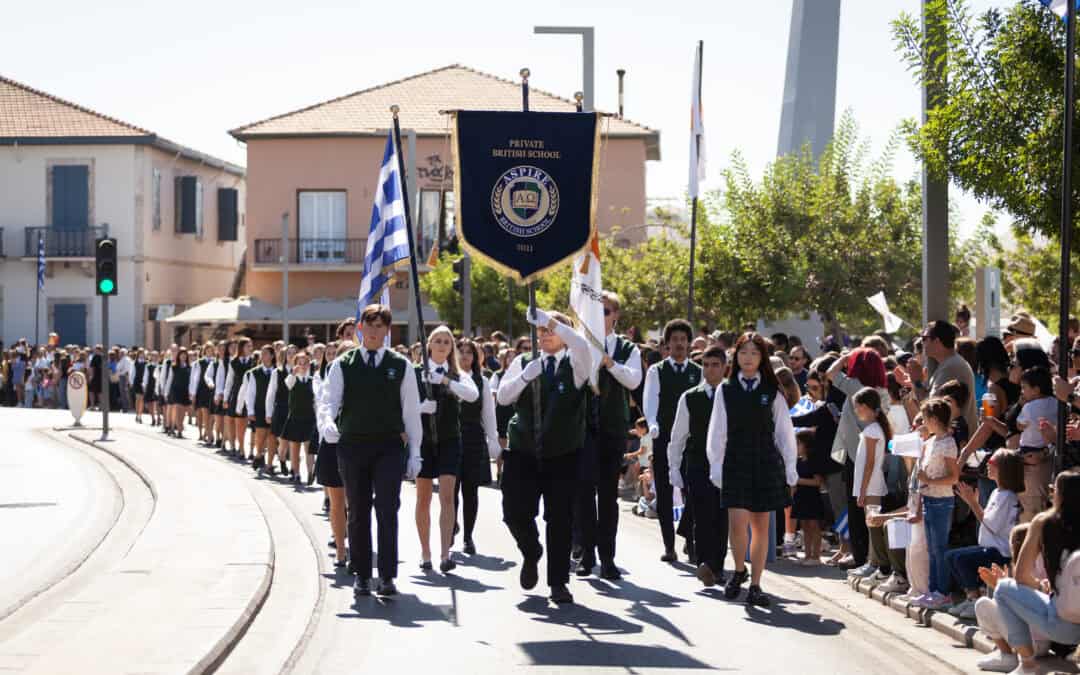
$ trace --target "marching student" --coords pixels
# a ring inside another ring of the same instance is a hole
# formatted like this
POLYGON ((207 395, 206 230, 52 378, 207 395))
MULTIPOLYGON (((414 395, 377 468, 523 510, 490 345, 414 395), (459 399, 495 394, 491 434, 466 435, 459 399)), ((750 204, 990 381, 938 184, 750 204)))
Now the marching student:
POLYGON ((134 349, 135 355, 135 360, 134 365, 130 372, 130 377, 129 390, 134 397, 136 415, 135 420, 137 424, 142 424, 142 415, 145 405, 145 398, 143 382, 147 363, 145 356, 145 351, 141 348, 134 349))
POLYGON ((222 393, 224 389, 225 370, 227 366, 227 345, 225 341, 220 341, 216 344, 214 357, 210 362, 207 372, 203 378, 211 392, 211 405, 209 411, 210 437, 213 447, 223 448, 224 440, 224 422, 222 400, 222 393))
POLYGON ((752 531, 750 588, 746 598, 747 605, 767 607, 771 599, 759 588, 770 542, 769 529, 769 514, 785 507, 790 500, 791 490, 798 482, 796 441, 787 403, 778 393, 779 387, 769 359, 766 342, 758 333, 747 332, 736 341, 734 372, 721 386, 721 396, 714 397, 706 449, 712 482, 721 492, 721 499, 728 512, 730 538, 735 571, 725 586, 725 597, 735 600, 748 576, 745 564, 748 542, 748 527, 752 531))
POLYGON ((587 394, 591 414, 588 427, 586 452, 581 453, 580 481, 575 512, 582 552, 575 574, 583 577, 592 574, 598 552, 601 565, 600 577, 616 581, 621 575, 614 561, 618 523, 618 482, 631 421, 629 404, 631 392, 639 386, 642 376, 640 353, 635 344, 614 331, 620 315, 620 299, 616 294, 606 291, 601 294, 604 308, 605 335, 603 339, 604 356, 599 369, 599 393, 594 395, 590 388, 587 394))
POLYGON ((727 361, 726 351, 718 346, 711 346, 702 355, 703 382, 680 396, 667 450, 670 482, 676 488, 688 487, 694 510, 693 538, 696 552, 700 561, 696 573, 705 588, 724 583, 724 562, 728 546, 728 514, 721 498, 720 490, 711 483, 709 460, 706 453, 707 438, 716 392, 724 380, 727 361))
POLYGON ((338 465, 347 496, 350 557, 350 571, 355 574, 354 597, 371 595, 372 546, 371 539, 371 511, 374 504, 377 520, 379 582, 375 593, 384 596, 397 594, 394 582, 398 567, 398 514, 403 468, 403 440, 408 444, 408 459, 404 463, 406 479, 415 479, 422 469, 421 446, 423 435, 416 379, 407 360, 383 345, 393 319, 389 306, 374 304, 363 309, 356 329, 362 333, 362 347, 351 350, 335 361, 328 372, 319 416, 322 436, 330 443, 337 443, 338 465))
POLYGON ((213 392, 206 382, 205 376, 208 372, 215 350, 213 342, 207 342, 202 348, 202 356, 193 364, 191 375, 195 384, 195 393, 193 401, 199 433, 199 440, 206 446, 212 445, 210 415, 210 408, 212 404, 213 392))
MULTIPOLYGON (((661 561, 672 563, 678 560, 675 548, 675 536, 673 506, 673 492, 668 464, 667 448, 676 413, 678 400, 684 392, 698 385, 701 381, 701 367, 689 360, 688 352, 693 330, 688 321, 677 319, 667 322, 663 332, 664 343, 670 351, 670 356, 650 367, 646 374, 644 392, 644 412, 653 442, 653 475, 655 483, 657 509, 664 547, 661 561)), ((692 507, 684 510, 683 518, 688 518, 692 507)))
POLYGON ((428 360, 426 377, 431 389, 423 386, 423 368, 418 365, 414 367, 421 400, 420 408, 425 429, 434 433, 426 433, 421 448, 423 467, 416 480, 416 505, 415 518, 422 551, 421 569, 432 570, 430 546, 430 510, 435 478, 439 481, 441 557, 440 569, 444 574, 457 567, 450 554, 456 517, 455 501, 457 476, 461 470, 462 458, 462 445, 460 419, 460 402, 472 403, 479 399, 479 391, 470 376, 461 372, 454 338, 448 327, 444 325, 435 329, 427 338, 428 360))
MULTIPOLYGON (((326 376, 315 372, 313 376, 316 405, 317 441, 319 445, 315 461, 315 473, 325 492, 324 509, 328 514, 332 533, 331 544, 335 549, 335 569, 344 570, 347 566, 345 494, 337 460, 337 442, 331 443, 322 433, 326 426, 323 418, 327 391, 326 376)), ((335 358, 339 342, 328 343, 326 354, 328 371, 335 358)), ((340 347, 343 352, 356 347, 351 343, 342 342, 340 347)))
POLYGON ((526 353, 517 357, 508 368, 499 386, 497 397, 500 405, 514 405, 515 413, 508 426, 509 446, 503 453, 502 491, 504 520, 524 558, 519 581, 523 589, 532 590, 538 581, 538 562, 543 553, 536 522, 540 502, 543 498, 547 551, 547 579, 552 601, 558 604, 573 603, 573 598, 568 589, 573 503, 575 495, 579 453, 585 442, 586 410, 584 386, 589 375, 591 357, 587 341, 571 327, 569 318, 558 312, 537 311, 527 313, 527 320, 536 326, 542 353, 536 360, 526 353), (540 385, 541 420, 534 419, 534 380, 540 385), (536 446, 537 434, 540 439, 540 448, 536 446))
POLYGON ((236 344, 235 353, 231 353, 229 364, 229 369, 226 376, 224 402, 226 413, 232 420, 226 420, 227 428, 231 425, 232 452, 234 456, 247 457, 244 446, 248 420, 240 409, 242 401, 239 396, 244 377, 250 367, 253 345, 249 337, 241 337, 236 344))
POLYGON ((160 368, 160 354, 156 351, 150 352, 150 359, 145 368, 142 381, 143 396, 144 404, 149 407, 149 412, 151 416, 151 426, 155 426, 161 422, 159 411, 158 376, 158 372, 160 368))
POLYGON ((170 345, 169 351, 163 357, 162 365, 158 374, 158 391, 160 404, 163 411, 164 420, 162 432, 170 435, 175 427, 173 399, 168 384, 172 369, 178 361, 179 345, 174 343, 170 345))
MULTIPOLYGON (((275 367, 273 375, 269 384, 266 400, 266 410, 271 419, 270 430, 270 447, 275 450, 278 459, 281 475, 286 476, 290 474, 285 461, 289 455, 289 442, 283 436, 285 424, 289 414, 289 389, 285 383, 294 361, 295 348, 292 344, 287 347, 283 343, 276 345, 275 367)), ((293 472, 297 471, 294 465, 293 472)))
POLYGON ((230 392, 228 378, 232 370, 232 361, 238 356, 239 346, 237 340, 229 340, 226 346, 225 353, 218 370, 215 382, 215 396, 220 414, 220 430, 223 440, 222 448, 226 454, 231 454, 235 451, 233 418, 228 404, 230 392))
MULTIPOLYGON (((290 453, 290 464, 292 468, 292 482, 298 486, 301 481, 299 468, 301 449, 305 450, 308 457, 312 457, 311 448, 312 431, 316 424, 315 392, 313 379, 310 370, 310 358, 304 350, 296 354, 292 368, 284 383, 287 393, 286 421, 282 431, 282 437, 289 443, 290 453)), ((267 400, 271 398, 268 393, 267 400)))
POLYGON ((481 360, 483 353, 474 341, 467 338, 461 338, 458 342, 458 361, 463 373, 467 373, 480 394, 476 402, 460 402, 460 422, 462 445, 462 466, 460 478, 457 483, 458 493, 455 497, 455 510, 459 497, 462 503, 462 512, 464 523, 464 552, 474 556, 476 552, 473 536, 479 505, 479 487, 491 483, 491 461, 501 454, 502 449, 499 443, 494 396, 491 391, 490 375, 484 375, 481 360))
POLYGON ((247 378, 246 405, 248 420, 253 426, 252 459, 252 468, 261 473, 267 467, 272 475, 274 470, 268 437, 271 423, 270 412, 267 408, 267 394, 274 371, 274 347, 268 343, 260 349, 260 363, 248 371, 247 378), (270 460, 268 468, 266 462, 270 460))
POLYGON ((174 425, 169 434, 179 438, 183 438, 184 422, 184 412, 191 401, 191 397, 192 371, 189 352, 185 348, 180 348, 175 362, 169 370, 166 388, 169 393, 170 409, 174 425))

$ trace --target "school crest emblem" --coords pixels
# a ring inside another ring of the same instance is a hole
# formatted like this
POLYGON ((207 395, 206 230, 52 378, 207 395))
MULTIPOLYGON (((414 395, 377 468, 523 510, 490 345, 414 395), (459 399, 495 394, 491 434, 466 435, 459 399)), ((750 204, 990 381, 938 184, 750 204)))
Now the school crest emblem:
POLYGON ((492 214, 502 229, 513 236, 523 238, 533 237, 547 230, 555 221, 559 208, 559 192, 556 184, 549 174, 534 166, 515 166, 502 174, 495 183, 491 195, 492 214))

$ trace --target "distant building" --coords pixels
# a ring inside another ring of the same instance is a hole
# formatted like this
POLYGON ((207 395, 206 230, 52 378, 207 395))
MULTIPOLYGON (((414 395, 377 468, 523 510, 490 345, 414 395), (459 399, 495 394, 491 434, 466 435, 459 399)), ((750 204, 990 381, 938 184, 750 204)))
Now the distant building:
POLYGON ((33 340, 38 237, 44 238, 47 263, 40 331, 42 341, 50 330, 58 332, 61 344, 91 344, 101 340, 100 307, 94 286, 94 239, 105 234, 117 238, 119 255, 118 294, 110 303, 110 341, 116 344, 146 344, 157 347, 173 337, 158 320, 161 314, 230 293, 244 246, 244 169, 161 138, 152 132, 112 118, 0 76, 0 245, 0 337, 7 344, 23 336, 33 340))
MULTIPOLYGON (((458 109, 520 110, 521 84, 456 64, 374 87, 234 129, 229 133, 247 145, 248 185, 248 263, 245 292, 273 304, 283 305, 281 263, 282 215, 289 217, 289 306, 298 306, 319 298, 343 301, 317 303, 331 312, 357 294, 371 215, 372 201, 391 117, 390 105, 399 104, 401 129, 415 131, 418 203, 414 208, 423 262, 435 241, 451 239, 455 228, 449 117, 439 111, 458 109)), ((601 162, 598 220, 602 233, 620 227, 619 239, 631 243, 645 239, 645 163, 659 158, 659 132, 627 120, 608 117, 603 122, 606 135, 601 162)), ((532 87, 529 108, 539 111, 574 111, 574 102, 532 87)), ((406 322, 408 298, 401 275, 390 296, 398 330, 406 322)), ((342 316, 311 316, 307 322, 325 325, 313 328, 318 335, 342 316)))

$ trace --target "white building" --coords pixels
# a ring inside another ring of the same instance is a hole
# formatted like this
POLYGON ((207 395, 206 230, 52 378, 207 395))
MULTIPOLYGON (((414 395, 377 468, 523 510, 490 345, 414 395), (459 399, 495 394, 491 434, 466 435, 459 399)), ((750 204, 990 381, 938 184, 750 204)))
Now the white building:
POLYGON ((95 295, 94 240, 106 234, 118 240, 118 295, 110 299, 110 343, 159 346, 173 337, 158 320, 159 308, 173 306, 178 310, 230 292, 243 256, 244 169, 160 138, 153 133, 0 77, 0 290, 0 337, 7 345, 21 337, 44 339, 50 330, 59 333, 61 344, 92 344, 101 341, 100 299, 95 295), (45 241, 46 275, 40 308, 40 324, 34 329, 38 239, 45 241))

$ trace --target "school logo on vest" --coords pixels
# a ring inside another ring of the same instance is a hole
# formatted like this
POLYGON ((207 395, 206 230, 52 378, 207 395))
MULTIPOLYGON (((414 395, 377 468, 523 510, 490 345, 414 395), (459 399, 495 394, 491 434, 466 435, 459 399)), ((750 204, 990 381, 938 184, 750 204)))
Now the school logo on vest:
POLYGON ((387 371, 387 379, 391 381, 396 379, 396 370, 390 367, 387 371))
POLYGON ((693 385, 697 382, 697 377, 695 372, 691 371, 688 375, 688 380, 689 384, 693 385))
POLYGON ((491 195, 491 209, 496 221, 504 231, 516 237, 527 238, 541 234, 553 224, 559 209, 559 193, 557 185, 547 173, 533 166, 516 166, 503 173, 496 182, 491 195))
POLYGON ((767 406, 768 404, 768 395, 766 394, 762 394, 761 397, 761 405, 763 406, 767 406))

